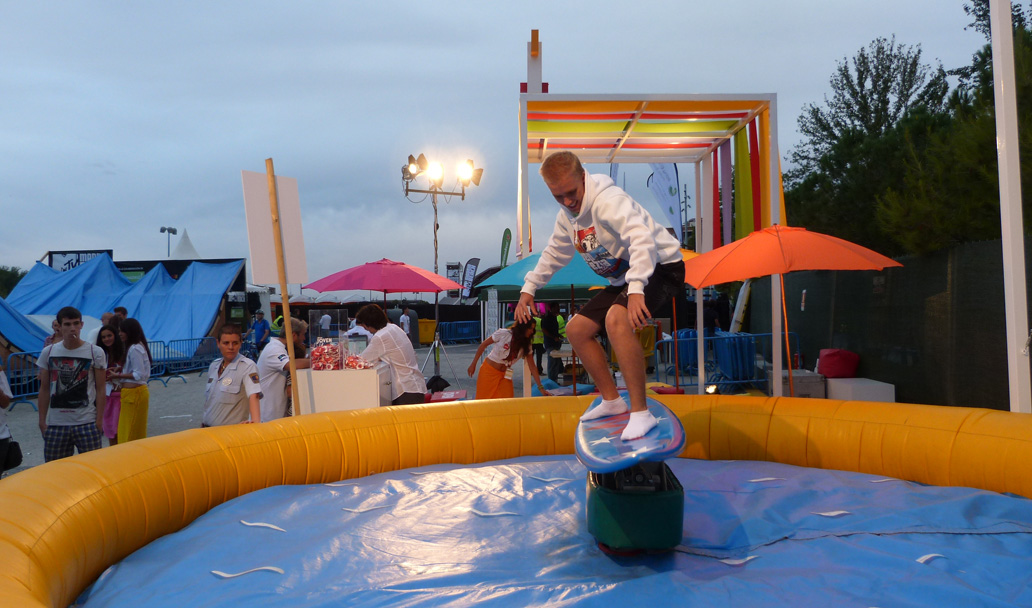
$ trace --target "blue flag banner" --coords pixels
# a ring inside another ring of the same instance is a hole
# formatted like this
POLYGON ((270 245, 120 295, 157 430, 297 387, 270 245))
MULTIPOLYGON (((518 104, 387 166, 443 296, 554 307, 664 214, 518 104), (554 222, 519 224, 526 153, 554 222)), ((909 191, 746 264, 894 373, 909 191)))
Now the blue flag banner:
POLYGON ((465 265, 462 278, 462 297, 464 298, 469 297, 470 293, 477 271, 480 260, 479 258, 471 258, 465 265))

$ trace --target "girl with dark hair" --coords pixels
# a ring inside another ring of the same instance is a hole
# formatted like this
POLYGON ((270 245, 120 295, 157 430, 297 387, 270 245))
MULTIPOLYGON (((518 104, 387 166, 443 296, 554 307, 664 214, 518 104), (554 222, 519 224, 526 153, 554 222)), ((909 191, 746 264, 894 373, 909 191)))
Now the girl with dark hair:
POLYGON ((391 373, 392 405, 424 403, 426 399, 427 386, 418 365, 410 339, 399 326, 389 323, 385 312, 377 304, 366 304, 356 314, 356 326, 360 326, 373 335, 366 349, 362 351, 361 357, 371 363, 383 361, 389 364, 391 373))
POLYGON ((140 323, 134 318, 127 318, 120 323, 120 332, 126 351, 124 367, 121 372, 108 377, 122 380, 121 401, 121 409, 118 426, 117 444, 146 437, 149 406, 149 390, 147 384, 150 378, 151 358, 148 344, 140 323))
POLYGON ((118 423, 121 409, 121 383, 115 378, 116 374, 120 373, 125 362, 125 350, 118 329, 113 325, 109 324, 102 327, 97 335, 100 348, 105 352, 108 360, 106 390, 107 397, 103 420, 103 431, 112 446, 117 444, 118 423))
POLYGON ((493 348, 484 360, 477 377, 476 399, 511 398, 515 395, 512 380, 513 372, 512 367, 519 359, 524 359, 536 384, 543 395, 549 395, 542 384, 538 369, 533 359, 532 341, 536 326, 533 318, 526 321, 517 322, 508 328, 499 329, 481 343, 468 370, 469 377, 473 377, 476 370, 476 365, 486 348, 493 344, 493 348))

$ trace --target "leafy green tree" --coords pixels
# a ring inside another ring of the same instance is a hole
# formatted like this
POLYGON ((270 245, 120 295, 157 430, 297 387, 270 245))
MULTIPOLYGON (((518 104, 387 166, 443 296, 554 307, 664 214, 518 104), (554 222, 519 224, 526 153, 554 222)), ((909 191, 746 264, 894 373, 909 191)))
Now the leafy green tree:
POLYGON ((895 39, 878 38, 856 55, 852 61, 842 60, 831 79, 832 92, 823 105, 808 104, 799 120, 799 126, 806 139, 790 155, 796 167, 786 174, 786 206, 790 223, 835 235, 890 255, 901 252, 901 246, 883 231, 876 218, 878 200, 888 189, 903 189, 905 142, 922 145, 929 140, 929 135, 949 122, 945 111, 948 92, 946 72, 941 65, 933 66, 922 63, 920 47, 910 47, 896 43, 895 39))
POLYGON ((11 291, 17 284, 28 272, 17 267, 0 265, 0 297, 6 298, 11 291))
POLYGON ((922 106, 933 112, 943 111, 948 91, 947 74, 941 64, 934 67, 921 62, 921 48, 896 43, 894 35, 891 39, 877 38, 850 60, 843 58, 830 79, 831 97, 825 96, 824 104, 807 103, 798 121, 799 129, 805 140, 792 151, 791 159, 798 169, 787 177, 800 177, 810 172, 823 170, 821 159, 834 152, 842 153, 841 142, 846 139, 857 140, 882 135, 896 124, 912 108, 922 106))
MULTIPOLYGON (((998 171, 991 50, 987 45, 974 55, 971 65, 963 71, 961 84, 949 100, 953 119, 949 126, 934 134, 926 146, 907 145, 903 164, 905 171, 903 185, 889 188, 879 199, 877 214, 880 227, 908 253, 925 253, 963 242, 1000 238, 998 171)), ((1014 30, 1016 92, 1018 99, 1019 154, 1024 160, 1032 157, 1032 35, 1023 24, 1014 30)), ((1023 218, 1026 232, 1032 228, 1032 163, 1024 162, 1021 169, 1023 186, 1023 218)), ((988 23, 984 28, 975 27, 988 35, 988 23)), ((1015 23, 1024 24, 1024 20, 1015 18, 1015 23)))

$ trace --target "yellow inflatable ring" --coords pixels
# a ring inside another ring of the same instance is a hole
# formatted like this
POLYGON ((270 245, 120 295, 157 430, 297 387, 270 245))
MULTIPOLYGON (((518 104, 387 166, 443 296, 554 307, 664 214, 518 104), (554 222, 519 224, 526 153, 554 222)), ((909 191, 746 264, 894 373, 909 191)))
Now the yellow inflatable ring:
MULTIPOLYGON (((136 441, 35 467, 0 481, 0 607, 66 606, 107 567, 153 540, 183 527, 213 507, 242 494, 278 484, 314 484, 439 463, 475 463, 521 456, 572 453, 576 420, 592 397, 565 397, 462 402, 422 406, 407 406, 311 415, 263 424, 193 430, 136 441)), ((967 486, 1032 496, 1032 415, 980 409, 808 399, 692 395, 658 397, 680 417, 688 434, 684 458, 763 460, 795 465, 864 472, 939 485, 967 486)))

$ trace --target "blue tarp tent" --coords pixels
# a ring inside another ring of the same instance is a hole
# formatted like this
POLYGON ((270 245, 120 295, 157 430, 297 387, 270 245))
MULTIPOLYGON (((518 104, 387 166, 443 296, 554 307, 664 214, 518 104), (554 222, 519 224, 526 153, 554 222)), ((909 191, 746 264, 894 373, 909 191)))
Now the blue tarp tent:
POLYGON ((158 264, 136 283, 130 282, 115 266, 110 256, 102 255, 68 271, 58 272, 38 262, 12 291, 0 313, 0 333, 19 349, 25 351, 40 350, 46 333, 23 316, 37 314, 54 315, 64 306, 74 306, 85 315, 98 317, 117 306, 125 306, 130 317, 138 318, 149 341, 166 341, 205 337, 217 316, 223 296, 244 266, 242 261, 215 264, 193 261, 178 281, 172 279, 162 264, 158 264), (31 334, 21 327, 36 327, 31 334))
POLYGON ((20 313, 4 300, 0 298, 0 333, 15 349, 23 351, 33 351, 41 349, 48 332, 20 313))

